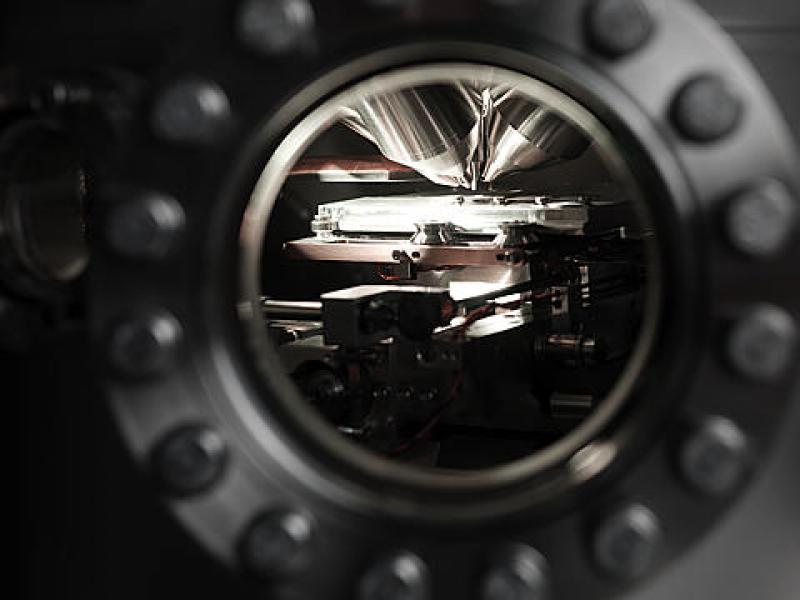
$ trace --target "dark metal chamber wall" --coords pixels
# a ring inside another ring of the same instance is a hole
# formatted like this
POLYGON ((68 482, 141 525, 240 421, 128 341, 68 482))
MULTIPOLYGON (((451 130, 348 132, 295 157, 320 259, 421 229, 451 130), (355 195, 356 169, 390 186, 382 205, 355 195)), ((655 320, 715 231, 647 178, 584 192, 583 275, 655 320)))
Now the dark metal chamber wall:
MULTIPOLYGON (((23 598, 101 599, 242 598, 234 583, 193 546, 158 504, 130 464, 94 385, 83 331, 40 340, 38 347, 21 357, 0 356, 5 386, 3 395, 13 417, 7 426, 19 432, 20 503, 19 518, 23 598)), ((705 600, 709 598, 791 600, 800 597, 800 485, 797 478, 800 471, 800 413, 795 409, 791 426, 785 429, 770 467, 722 526, 679 563, 631 596, 631 600, 705 600)), ((191 5, 192 15, 205 3, 121 2, 89 1, 62 3, 31 1, 1 9, 0 61, 43 64, 56 53, 65 62, 86 60, 84 50, 107 64, 151 68, 166 49, 171 32, 179 28, 179 5, 191 5), (148 15, 163 15, 167 10, 175 14, 174 22, 148 15)), ((800 2, 793 0, 699 0, 699 4, 715 16, 755 64, 800 140, 800 2)))
POLYGON ((752 62, 775 98, 795 136, 800 139, 800 78, 797 73, 800 62, 800 3, 789 0, 697 0, 698 4, 714 16, 752 62))
MULTIPOLYGON (((800 597, 800 573, 796 570, 800 560, 800 481, 800 411, 795 401, 795 409, 774 451, 773 461, 723 524, 677 564, 630 596, 628 600, 706 600, 710 598, 792 600, 800 597)), ((800 76, 797 71, 800 60, 800 2, 780 0, 697 0, 699 4, 714 16, 752 62, 769 88, 795 136, 800 142, 800 76)))
POLYGON ((236 598, 237 582, 203 553, 165 511, 141 473, 136 470, 123 447, 102 397, 94 382, 85 333, 78 329, 42 338, 24 357, 0 353, 6 402, 7 429, 15 429, 19 438, 12 436, 20 455, 19 505, 14 520, 19 526, 21 598, 32 599, 59 597, 72 600, 129 599, 194 597, 236 598))

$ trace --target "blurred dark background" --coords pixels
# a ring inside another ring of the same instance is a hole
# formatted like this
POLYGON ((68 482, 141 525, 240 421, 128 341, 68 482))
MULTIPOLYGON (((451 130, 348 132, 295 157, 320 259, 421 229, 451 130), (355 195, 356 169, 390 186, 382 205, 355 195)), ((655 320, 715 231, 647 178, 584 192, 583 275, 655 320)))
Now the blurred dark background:
MULTIPOLYGON (((13 548, 20 547, 21 564, 18 570, 23 598, 99 599, 236 598, 247 594, 231 576, 197 549, 161 506, 146 480, 130 463, 94 379, 92 355, 78 313, 72 324, 50 335, 35 335, 36 324, 26 323, 4 302, 0 306, 0 340, 11 349, 0 355, 3 374, 3 395, 10 453, 20 473, 8 487, 17 497, 17 510, 9 515, 19 530, 13 548)), ((796 409, 775 449, 774 459, 741 501, 714 532, 677 563, 634 593, 630 600, 707 600, 714 597, 732 600, 795 600, 800 594, 800 414, 796 409)), ((173 46, 187 3, 149 0, 78 0, 60 3, 32 0, 0 7, 0 75, 15 64, 45 64, 54 54, 79 52, 71 42, 79 40, 101 60, 135 68, 149 69, 173 46)), ((796 0, 703 0, 699 1, 731 35, 762 74, 796 136, 800 137, 800 6, 796 0)), ((192 10, 203 11, 202 3, 191 2, 192 10)))

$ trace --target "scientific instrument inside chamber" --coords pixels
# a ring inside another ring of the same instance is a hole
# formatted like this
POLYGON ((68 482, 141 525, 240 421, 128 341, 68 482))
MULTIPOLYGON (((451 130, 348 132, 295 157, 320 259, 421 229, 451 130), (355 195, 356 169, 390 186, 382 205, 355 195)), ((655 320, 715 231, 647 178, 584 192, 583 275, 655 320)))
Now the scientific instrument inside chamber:
POLYGON ((336 106, 331 125, 318 133, 289 171, 268 220, 261 263, 261 309, 266 328, 285 367, 308 403, 342 436, 385 457, 426 468, 468 470, 488 468, 530 456, 574 430, 611 394, 636 349, 645 313, 652 235, 643 199, 619 172, 620 158, 569 115, 575 102, 561 94, 558 106, 496 81, 453 80, 357 92, 336 106))

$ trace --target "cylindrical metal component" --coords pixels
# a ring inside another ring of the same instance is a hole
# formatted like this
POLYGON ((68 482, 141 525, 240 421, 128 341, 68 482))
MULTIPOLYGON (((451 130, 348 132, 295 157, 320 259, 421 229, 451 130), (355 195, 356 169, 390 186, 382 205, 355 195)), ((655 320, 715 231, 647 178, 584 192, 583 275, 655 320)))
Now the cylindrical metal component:
POLYGON ((226 127, 231 115, 231 108, 227 95, 215 82, 198 79, 185 79, 176 82, 164 89, 156 99, 151 116, 151 121, 154 132, 163 139, 171 142, 189 144, 201 144, 213 142, 226 127))
POLYGON ((551 414, 554 418, 571 419, 583 419, 590 413, 595 406, 596 401, 594 396, 587 394, 574 394, 559 392, 553 392, 548 401, 551 414))
POLYGON ((182 338, 182 329, 179 323, 170 313, 160 312, 123 321, 116 325, 111 334, 109 342, 109 362, 119 373, 132 376, 149 376, 163 373, 173 362, 182 338))
POLYGON ((545 600, 549 595, 549 587, 546 561, 539 552, 524 544, 516 544, 501 554, 494 565, 484 579, 482 593, 482 600, 545 600))
POLYGON ((470 162, 478 141, 479 101, 474 92, 461 85, 436 84, 408 88, 389 93, 376 93, 364 97, 346 109, 349 115, 343 120, 347 125, 377 145, 383 155, 393 161, 411 167, 432 181, 441 185, 471 187, 470 162))
POLYGON ((368 571, 361 581, 358 596, 359 600, 428 600, 430 596, 430 588, 428 570, 424 562, 417 556, 409 552, 404 552, 376 564, 368 571))
POLYGON ((698 491, 711 495, 722 495, 733 491, 742 480, 746 472, 749 454, 749 442, 739 427, 727 418, 716 416, 708 418, 691 432, 681 445, 679 455, 679 464, 682 474, 687 482, 698 491))
POLYGON ((500 226, 500 231, 493 240, 493 244, 498 247, 505 248, 509 248, 525 246, 538 242, 539 239, 533 226, 529 223, 515 222, 503 223, 500 226))
POLYGON ((127 201, 113 209, 108 218, 103 232, 108 243, 116 253, 130 258, 156 260, 164 258, 174 246, 184 226, 185 220, 183 208, 174 198, 162 194, 150 193, 142 197, 127 201))
POLYGON ((743 192, 732 199, 725 214, 725 230, 730 243, 739 251, 750 256, 764 258, 771 256, 780 251, 790 239, 796 227, 800 210, 798 202, 782 183, 771 180, 743 192))
POLYGON ((730 363, 739 373, 756 380, 768 380, 778 378, 792 365, 798 341, 798 330, 794 318, 783 309, 769 304, 764 304, 753 308, 733 325, 727 340, 727 356, 730 363))
POLYGON ((236 32, 240 41, 249 48, 261 54, 269 56, 288 52, 303 44, 314 25, 314 12, 309 0, 246 0, 240 3, 236 17, 236 32))
POLYGON ((205 490, 218 480, 223 471, 227 455, 226 445, 217 432, 204 426, 186 426, 170 433, 157 445, 152 457, 152 467, 160 484, 170 493, 178 495, 196 494, 205 490))
POLYGON ((702 74, 688 81, 678 92, 673 101, 671 111, 674 125, 683 136, 690 140, 698 142, 711 142, 721 138, 733 131, 741 119, 743 109, 742 102, 729 83, 720 76, 712 74, 702 74))
POLYGON ((537 336, 534 340, 534 350, 536 358, 552 359, 581 365, 602 359, 601 346, 595 337, 576 334, 550 334, 545 336, 537 336))
POLYGON ((278 319, 322 320, 322 301, 299 301, 281 300, 263 299, 261 304, 263 313, 267 318, 278 319))
POLYGON ((313 539, 314 528, 311 516, 295 511, 277 510, 268 512, 258 517, 250 524, 241 541, 239 548, 239 554, 244 567, 253 574, 260 577, 272 577, 297 570, 303 566, 309 558, 309 548, 313 539))
POLYGON ((594 49, 610 57, 618 57, 636 50, 649 38, 653 28, 652 19, 642 0, 592 0, 587 9, 586 23, 588 40, 594 49))
POLYGON ((606 517, 598 526, 595 532, 593 546, 595 559, 600 567, 609 573, 618 577, 627 579, 643 575, 653 562, 661 537, 661 529, 658 519, 651 510, 640 504, 632 504, 606 517))

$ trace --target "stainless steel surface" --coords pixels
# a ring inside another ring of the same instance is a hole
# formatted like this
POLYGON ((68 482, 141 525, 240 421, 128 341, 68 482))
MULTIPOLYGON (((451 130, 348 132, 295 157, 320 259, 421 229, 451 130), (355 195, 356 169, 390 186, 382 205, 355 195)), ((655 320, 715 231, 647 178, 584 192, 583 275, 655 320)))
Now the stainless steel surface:
POLYGON ((319 301, 303 301, 281 300, 264 299, 262 302, 262 311, 265 316, 269 318, 298 319, 317 319, 321 318, 322 310, 322 303, 319 301))
POLYGON ((791 394, 793 401, 768 462, 755 478, 753 486, 720 524, 693 549, 680 557, 676 564, 662 572, 639 588, 625 595, 623 600, 707 600, 711 598, 725 598, 731 600, 797 600, 800 589, 800 510, 800 479, 797 475, 800 470, 800 387, 795 386, 791 394))
POLYGON ((411 241, 415 244, 420 245, 445 245, 454 243, 454 228, 452 224, 448 222, 439 222, 433 221, 431 222, 421 222, 415 224, 417 230, 411 241))
POLYGON ((385 156, 393 161, 413 168, 435 183, 451 186, 471 187, 470 161, 479 141, 479 108, 474 92, 463 85, 433 84, 402 89, 389 93, 377 93, 363 96, 345 110, 349 114, 343 122, 374 143, 385 156))
POLYGON ((494 239, 494 244, 499 247, 518 247, 536 242, 537 238, 536 234, 530 224, 514 222, 501 224, 500 231, 494 239))
POLYGON ((577 157, 589 146, 589 140, 574 126, 549 107, 504 86, 487 87, 460 82, 404 88, 394 92, 365 95, 352 105, 342 109, 347 115, 342 122, 374 143, 388 159, 411 167, 435 183, 475 190, 510 173, 577 157))
POLYGON ((424 222, 450 223, 460 237, 503 234, 503 226, 514 223, 536 225, 552 230, 570 232, 580 232, 588 220, 588 209, 579 197, 563 200, 528 194, 510 193, 505 195, 495 194, 443 194, 429 195, 416 194, 397 196, 368 196, 320 205, 311 228, 320 238, 331 240, 351 239, 358 235, 373 234, 378 237, 388 234, 414 235, 418 229, 417 225, 424 222))
POLYGON ((589 140, 576 128, 548 108, 537 104, 516 92, 509 92, 494 101, 491 123, 486 142, 487 159, 481 174, 482 180, 488 183, 492 182, 512 172, 550 164, 563 160, 577 158, 589 145, 589 140))
POLYGON ((290 176, 316 176, 321 182, 336 183, 348 182, 365 183, 379 183, 391 181, 411 181, 424 180, 419 174, 410 167, 391 161, 381 156, 338 157, 306 158, 300 161, 291 169, 290 176))
POLYGON ((505 256, 493 243, 476 243, 468 245, 439 245, 423 246, 400 240, 396 241, 332 242, 321 241, 315 238, 306 238, 287 242, 283 250, 290 259, 301 260, 347 262, 361 262, 383 264, 398 263, 400 254, 404 252, 419 267, 437 268, 449 266, 506 267, 505 256))

